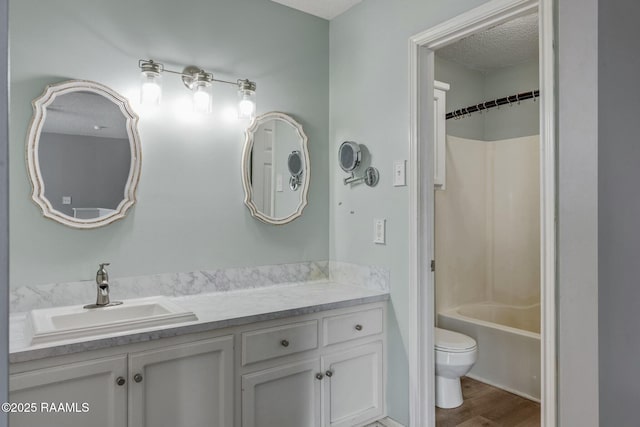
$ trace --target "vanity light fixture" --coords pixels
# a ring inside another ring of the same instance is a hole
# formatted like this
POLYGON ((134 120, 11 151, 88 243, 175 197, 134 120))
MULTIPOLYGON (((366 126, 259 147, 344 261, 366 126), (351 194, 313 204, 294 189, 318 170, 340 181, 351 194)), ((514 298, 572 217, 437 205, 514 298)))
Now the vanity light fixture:
POLYGON ((141 59, 138 64, 141 71, 141 104, 150 106, 159 105, 161 98, 161 81, 163 72, 180 75, 185 86, 193 92, 193 104, 195 112, 208 113, 212 112, 212 84, 215 82, 233 85, 238 88, 238 118, 254 119, 256 112, 256 83, 246 79, 239 79, 235 82, 217 79, 214 78, 213 74, 198 67, 190 66, 186 68, 181 72, 166 69, 163 64, 151 60, 141 59))

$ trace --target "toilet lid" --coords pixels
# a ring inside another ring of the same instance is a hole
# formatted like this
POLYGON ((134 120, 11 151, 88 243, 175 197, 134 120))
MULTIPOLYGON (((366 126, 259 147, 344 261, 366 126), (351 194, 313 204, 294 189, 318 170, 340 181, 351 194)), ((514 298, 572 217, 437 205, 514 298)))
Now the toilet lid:
POLYGON ((476 341, 472 338, 460 333, 438 328, 435 328, 435 349, 450 352, 461 352, 470 350, 476 347, 476 341))

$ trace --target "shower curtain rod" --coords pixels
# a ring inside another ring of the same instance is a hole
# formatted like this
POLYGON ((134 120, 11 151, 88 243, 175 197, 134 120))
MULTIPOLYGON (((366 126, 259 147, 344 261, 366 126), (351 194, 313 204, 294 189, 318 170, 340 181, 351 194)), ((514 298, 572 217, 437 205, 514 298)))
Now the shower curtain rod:
POLYGON ((539 98, 541 94, 539 90, 532 91, 521 93, 485 102, 450 112, 446 114, 446 120, 453 119, 451 118, 458 119, 475 112, 479 112, 483 110, 486 110, 504 105, 513 105, 513 103, 518 103, 523 100, 539 98))

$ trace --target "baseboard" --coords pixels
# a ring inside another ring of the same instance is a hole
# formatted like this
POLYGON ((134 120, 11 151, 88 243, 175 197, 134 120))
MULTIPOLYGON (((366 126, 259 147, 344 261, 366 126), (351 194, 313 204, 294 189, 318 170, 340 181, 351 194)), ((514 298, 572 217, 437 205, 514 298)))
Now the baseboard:
POLYGON ((386 427, 406 427, 396 421, 388 417, 385 418, 378 421, 378 422, 386 427))
POLYGON ((466 376, 477 381, 484 383, 503 390, 516 395, 535 402, 540 403, 541 401, 540 399, 519 391, 510 388, 493 382, 472 374, 467 374, 466 376))

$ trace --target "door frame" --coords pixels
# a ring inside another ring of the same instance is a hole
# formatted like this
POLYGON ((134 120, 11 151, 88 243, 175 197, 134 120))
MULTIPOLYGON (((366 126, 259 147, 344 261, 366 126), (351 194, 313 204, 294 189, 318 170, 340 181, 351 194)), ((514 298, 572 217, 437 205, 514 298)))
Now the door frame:
POLYGON ((556 168, 554 45, 553 0, 493 0, 409 38, 410 160, 411 167, 410 174, 410 300, 409 363, 410 385, 410 427, 435 426, 435 386, 433 333, 435 312, 434 278, 430 268, 430 261, 434 259, 433 236, 434 203, 433 170, 433 122, 434 58, 435 50, 473 34, 518 17, 537 11, 539 15, 540 107, 540 164, 541 312, 541 419, 543 427, 555 427, 557 418, 556 345, 556 168))
MULTIPOLYGON (((0 317, 3 321, 0 327, 0 401, 9 402, 8 386, 9 370, 9 338, 9 214, 9 182, 8 133, 8 97, 9 93, 8 62, 8 31, 9 17, 7 0, 0 0, 0 202, 0 317)), ((0 411, 0 426, 8 426, 8 414, 0 411)))

